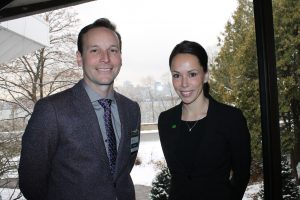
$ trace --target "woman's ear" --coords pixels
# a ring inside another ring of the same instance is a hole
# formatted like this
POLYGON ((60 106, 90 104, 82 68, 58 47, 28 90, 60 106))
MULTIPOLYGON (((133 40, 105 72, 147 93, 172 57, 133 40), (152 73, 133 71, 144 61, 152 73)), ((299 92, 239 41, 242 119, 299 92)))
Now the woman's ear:
POLYGON ((204 83, 208 83, 209 79, 209 73, 208 70, 205 74, 204 81, 204 83))

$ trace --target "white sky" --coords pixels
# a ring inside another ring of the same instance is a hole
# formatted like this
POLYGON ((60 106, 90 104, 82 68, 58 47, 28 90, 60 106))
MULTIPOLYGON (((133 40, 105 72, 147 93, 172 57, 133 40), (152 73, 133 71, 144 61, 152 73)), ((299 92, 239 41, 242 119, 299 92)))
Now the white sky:
POLYGON ((79 5, 74 7, 78 13, 81 21, 81 28, 101 17, 106 17, 116 24, 117 28, 121 35, 123 44, 122 52, 123 64, 121 71, 115 83, 120 84, 127 80, 135 84, 140 84, 148 76, 154 77, 158 82, 162 79, 162 75, 169 72, 168 59, 173 47, 178 43, 184 40, 193 40, 200 43, 207 51, 209 56, 214 51, 217 43, 217 38, 224 29, 226 22, 229 20, 237 6, 237 0, 141 0, 99 0, 79 5))

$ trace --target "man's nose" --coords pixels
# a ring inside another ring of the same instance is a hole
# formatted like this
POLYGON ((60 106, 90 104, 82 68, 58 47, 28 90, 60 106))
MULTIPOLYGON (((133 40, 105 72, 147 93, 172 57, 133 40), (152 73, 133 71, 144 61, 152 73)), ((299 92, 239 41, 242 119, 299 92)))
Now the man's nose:
POLYGON ((105 51, 101 51, 100 54, 100 61, 104 62, 108 62, 109 60, 109 54, 107 50, 103 50, 105 51))

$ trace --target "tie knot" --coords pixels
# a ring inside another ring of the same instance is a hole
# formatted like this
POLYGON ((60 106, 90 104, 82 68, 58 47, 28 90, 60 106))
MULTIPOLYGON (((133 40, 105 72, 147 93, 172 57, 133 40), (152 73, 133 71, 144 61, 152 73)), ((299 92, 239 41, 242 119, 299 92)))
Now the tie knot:
POLYGON ((106 109, 110 108, 112 100, 110 99, 102 99, 98 100, 99 104, 105 109, 106 109))

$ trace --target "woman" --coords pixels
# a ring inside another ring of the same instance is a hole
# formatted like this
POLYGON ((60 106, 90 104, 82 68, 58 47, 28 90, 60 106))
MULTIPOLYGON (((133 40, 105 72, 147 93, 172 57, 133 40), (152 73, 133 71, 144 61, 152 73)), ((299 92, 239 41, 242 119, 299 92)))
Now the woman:
POLYGON ((203 47, 199 43, 188 41, 184 41, 175 46, 169 58, 169 62, 173 86, 181 100, 180 104, 160 114, 158 122, 159 134, 164 155, 171 174, 171 186, 169 200, 241 200, 248 183, 250 175, 250 136, 245 118, 239 109, 220 103, 213 99, 209 94, 209 89, 208 82, 209 76, 207 64, 208 59, 207 54, 203 47))

